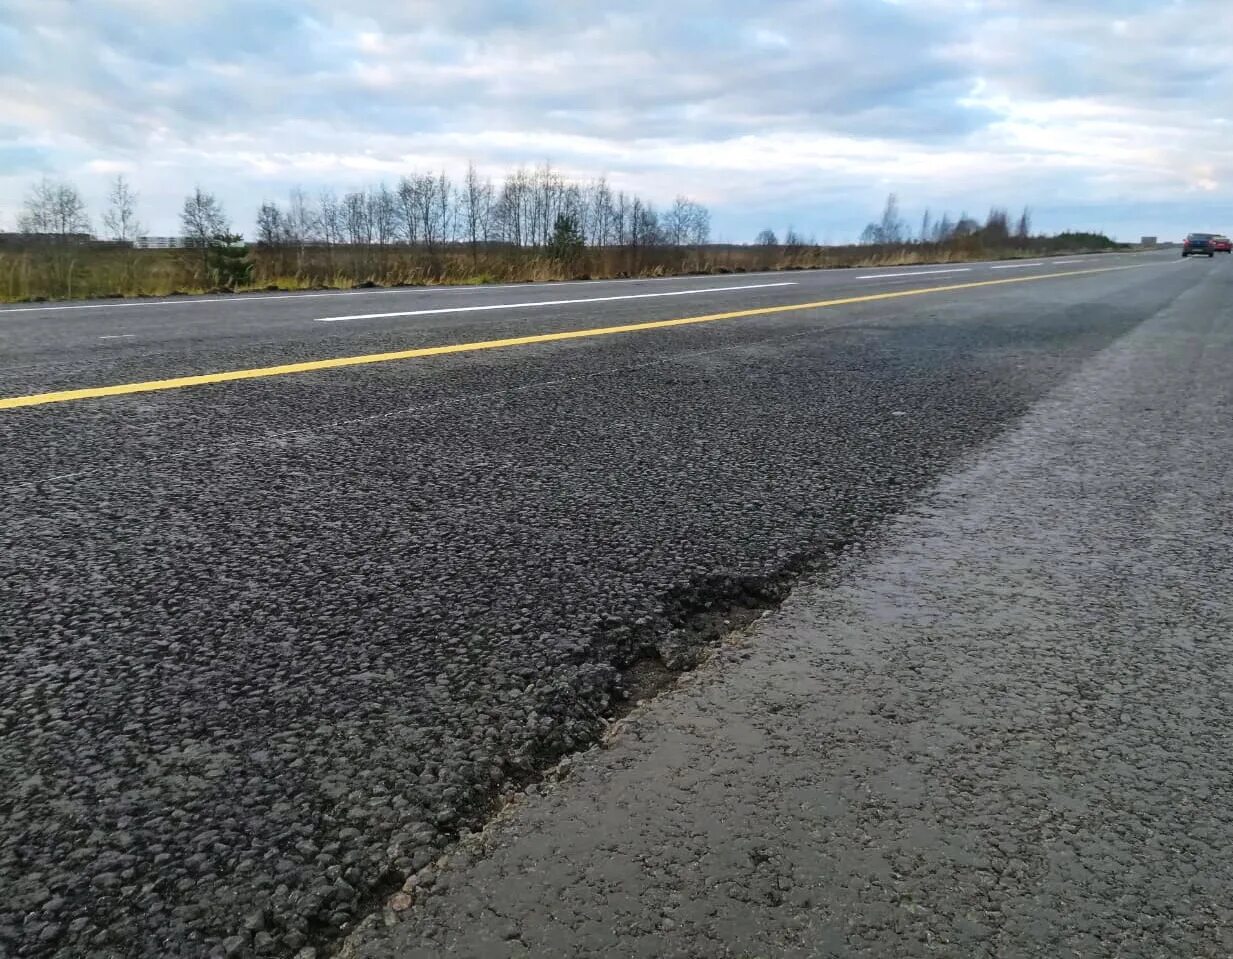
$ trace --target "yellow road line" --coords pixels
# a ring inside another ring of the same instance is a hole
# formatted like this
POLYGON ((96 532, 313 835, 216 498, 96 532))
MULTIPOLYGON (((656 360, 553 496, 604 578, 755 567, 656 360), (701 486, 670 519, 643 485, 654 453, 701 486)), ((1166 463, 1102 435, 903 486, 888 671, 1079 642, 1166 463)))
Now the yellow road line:
POLYGON ((154 392, 237 381, 328 370, 402 360, 638 332, 813 309, 827 308, 909 297, 1133 269, 1154 264, 1134 264, 973 282, 862 295, 803 303, 772 306, 690 317, 446 345, 372 354, 322 359, 274 366, 192 375, 165 379, 0 398, 0 410, 148 392, 154 392))

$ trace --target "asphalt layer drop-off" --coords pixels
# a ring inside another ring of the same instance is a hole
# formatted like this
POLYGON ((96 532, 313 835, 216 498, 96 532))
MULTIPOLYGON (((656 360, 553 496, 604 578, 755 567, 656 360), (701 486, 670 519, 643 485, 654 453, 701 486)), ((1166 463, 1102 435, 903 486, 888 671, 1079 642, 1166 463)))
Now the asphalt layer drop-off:
MULTIPOLYGON (((0 951, 16 956, 292 955, 308 947, 324 954, 402 878, 433 860, 461 829, 479 826, 500 796, 560 756, 594 740, 622 705, 626 671, 641 661, 688 666, 727 616, 777 601, 797 574, 852 554, 951 466, 998 435, 1089 358, 1197 284, 1220 282, 1227 265, 1161 264, 1140 269, 859 304, 500 351, 8 410, 2 419, 4 558, 0 576, 0 766, 0 951)), ((440 340, 441 326, 312 324, 313 308, 278 300, 199 309, 197 319, 98 328, 101 311, 1 320, 5 396, 254 366, 440 340), (99 347, 97 335, 137 334, 99 347)), ((458 342, 673 318, 629 303, 589 307, 561 317, 441 318, 458 342)), ((751 292, 748 308, 842 298, 841 279, 800 279, 819 289, 751 292)))

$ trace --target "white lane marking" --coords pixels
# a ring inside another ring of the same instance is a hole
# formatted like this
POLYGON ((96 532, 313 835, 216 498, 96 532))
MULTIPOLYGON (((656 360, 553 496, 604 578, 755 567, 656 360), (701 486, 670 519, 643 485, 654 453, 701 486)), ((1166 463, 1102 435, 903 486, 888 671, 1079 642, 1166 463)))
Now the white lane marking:
POLYGON ((1085 259, 1067 259, 1065 260, 1052 260, 1049 262, 1053 265, 1064 265, 1085 262, 1085 259))
MULTIPOLYGON (((17 307, 9 308, 0 305, 0 317, 9 314, 107 309, 123 309, 139 307, 174 307, 236 302, 247 302, 375 295, 440 294, 480 293, 495 290, 586 285, 605 285, 678 281, 717 280, 722 274, 694 274, 678 276, 643 277, 609 280, 582 280, 533 283, 485 284, 450 286, 407 287, 309 292, 290 291, 271 294, 244 294, 186 299, 142 299, 138 300, 118 298, 113 302, 48 306, 17 307)), ((746 276, 783 275, 783 271, 763 271, 740 274, 746 276)), ((800 270, 804 273, 829 272, 822 269, 800 270)))
POLYGON ((860 280, 905 277, 966 272, 971 272, 971 267, 965 267, 963 268, 958 268, 904 272, 871 274, 857 276, 854 278, 860 280))
MULTIPOLYGON (((187 306, 241 301, 287 300, 334 297, 447 293, 472 293, 506 289, 528 289, 582 285, 592 286, 675 281, 713 280, 720 276, 753 277, 784 275, 785 271, 770 270, 711 274, 690 274, 678 276, 644 277, 604 280, 584 280, 463 286, 435 286, 305 292, 291 291, 269 294, 248 293, 235 295, 176 299, 132 299, 118 298, 113 302, 48 306, 8 307, 0 304, 0 315, 34 312, 56 312, 101 309, 125 309, 135 307, 187 306)), ((794 272, 798 274, 842 273, 832 268, 808 268, 794 272)), ((988 261, 973 261, 974 266, 987 265, 988 261)))
MULTIPOLYGON (((0 308, 0 315, 34 312, 53 312, 104 309, 123 309, 139 307, 169 307, 201 305, 242 301, 286 300, 373 295, 446 293, 470 293, 496 289, 512 289, 533 284, 487 285, 448 287, 406 287, 386 289, 341 290, 311 293, 291 292, 279 294, 246 294, 208 298, 163 300, 127 300, 119 299, 115 302, 38 307, 0 308)), ((647 278, 650 279, 683 279, 677 277, 669 278, 647 278)))
POLYGON ((135 337, 138 334, 121 334, 99 335, 100 340, 135 337))
POLYGON ((990 269, 1009 269, 1033 267, 1043 265, 1042 261, 1034 261, 1036 262, 1019 263, 996 265, 990 267, 990 269))
POLYGON ((791 286, 796 285, 794 281, 690 290, 671 291, 660 293, 627 294, 610 296, 543 301, 490 304, 470 306, 435 308, 420 310, 323 317, 316 318, 315 322, 340 322, 354 320, 377 319, 474 312, 522 309, 626 300, 723 293, 791 286))

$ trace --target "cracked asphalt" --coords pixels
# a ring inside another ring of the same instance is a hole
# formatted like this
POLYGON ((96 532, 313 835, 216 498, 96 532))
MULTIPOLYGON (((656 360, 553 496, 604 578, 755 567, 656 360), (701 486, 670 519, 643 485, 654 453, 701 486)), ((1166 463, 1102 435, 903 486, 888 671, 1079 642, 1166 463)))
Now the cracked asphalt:
MULTIPOLYGON (((734 619, 777 600, 802 573, 860 576, 870 550, 939 481, 1016 436, 1071 382, 1159 324, 1228 318, 1229 266, 1138 257, 1119 260, 1132 269, 770 315, 697 326, 4 411, 0 643, 0 956, 327 956, 393 893, 549 764, 599 738, 650 660, 681 667, 696 661, 719 615, 734 619)), ((301 297, 0 313, 2 395, 842 297, 930 285, 930 279, 791 274, 792 286, 552 307, 314 324, 339 306, 301 297)), ((853 890, 889 888, 895 862, 928 862, 948 822, 898 817, 867 837, 837 836, 828 861, 849 869, 853 890)), ((957 735, 949 759, 968 757, 974 784, 993 769, 1046 796, 1057 764, 1005 765, 1005 751, 1030 724, 1032 699, 1014 684, 1017 659, 995 691, 1014 707, 979 752, 957 735)), ((801 753, 851 736, 852 763, 911 790, 923 771, 891 762, 916 733, 906 719, 861 754, 860 732, 800 716, 779 737, 801 753)), ((783 674, 801 685, 797 703, 895 703, 870 651, 855 654, 851 689, 814 687, 829 651, 803 649, 783 674)), ((498 955, 451 936, 446 896, 429 896, 422 916, 376 949, 452 948, 461 954, 498 955)), ((584 904, 599 885, 578 883, 576 907, 610 935, 578 947, 620 956, 667 932, 687 951, 689 923, 661 915, 639 940, 584 904)), ((754 279, 710 277, 647 283, 553 286, 553 299, 750 284, 754 279)), ((543 301, 544 289, 402 292, 428 307, 543 301)), ((565 956, 566 927, 545 911, 504 942, 565 956)), ((1212 436, 1229 387, 1210 375, 1200 384, 1173 371, 1160 382, 1210 407, 1212 436)), ((733 751, 727 781, 773 787, 780 753, 765 748, 754 767, 733 751)), ((1225 358, 1227 324, 1185 339, 1193 368, 1225 358)), ((868 944, 913 926, 869 892, 868 944)), ((736 697, 692 759, 723 767, 718 731, 743 728, 736 697)), ((1191 596, 1181 614, 1227 627, 1227 613, 1209 595, 1162 590, 1159 597, 1191 596)), ((984 663, 937 642, 931 663, 950 681, 984 663)), ((1104 645, 1077 643, 1092 670, 1111 650, 1131 655, 1112 619, 1104 645)), ((1171 764, 1211 746, 1198 738, 1141 754, 1171 764)), ((1003 609, 1003 641, 1056 605, 1044 598, 1035 613, 1003 609)), ((724 820, 698 817, 685 847, 725 835, 724 820)), ((911 702, 959 710, 964 686, 911 702)), ((1178 927, 1202 948, 1219 927, 1218 909, 1207 926, 1178 927)), ((789 869, 782 844, 764 843, 768 870, 789 869)), ((1189 847, 1200 851, 1224 833, 1214 817, 1189 847)), ((622 835, 626 850, 653 839, 642 821, 622 835)), ((991 812, 984 832, 992 843, 1012 802, 991 812)), ((551 887, 525 882, 500 894, 546 895, 551 887)), ((819 801, 840 812, 856 801, 843 791, 819 801)), ((1216 721, 1201 693, 1192 726, 1216 721)), ((1181 582, 1189 570, 1184 549, 1170 559, 1181 582)), ((1204 759, 1190 774, 1210 780, 1219 767, 1204 759)), ((752 660, 733 665, 731 679, 757 674, 752 660)), ((1220 452, 1209 436, 1192 452, 1209 459, 1220 452)), ((799 779, 797 793, 819 797, 817 780, 799 779)), ((765 824, 782 796, 767 790, 765 824)), ((1145 863, 1145 884, 1165 874, 1145 863)))

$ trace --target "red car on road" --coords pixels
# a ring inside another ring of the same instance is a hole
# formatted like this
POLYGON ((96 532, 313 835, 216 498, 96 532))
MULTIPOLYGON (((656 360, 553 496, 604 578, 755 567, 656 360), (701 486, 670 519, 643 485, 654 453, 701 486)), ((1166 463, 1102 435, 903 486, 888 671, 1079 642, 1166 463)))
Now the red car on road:
POLYGON ((1227 236, 1221 235, 1217 235, 1212 238, 1212 248, 1213 252, 1221 252, 1233 254, 1233 241, 1227 236))

